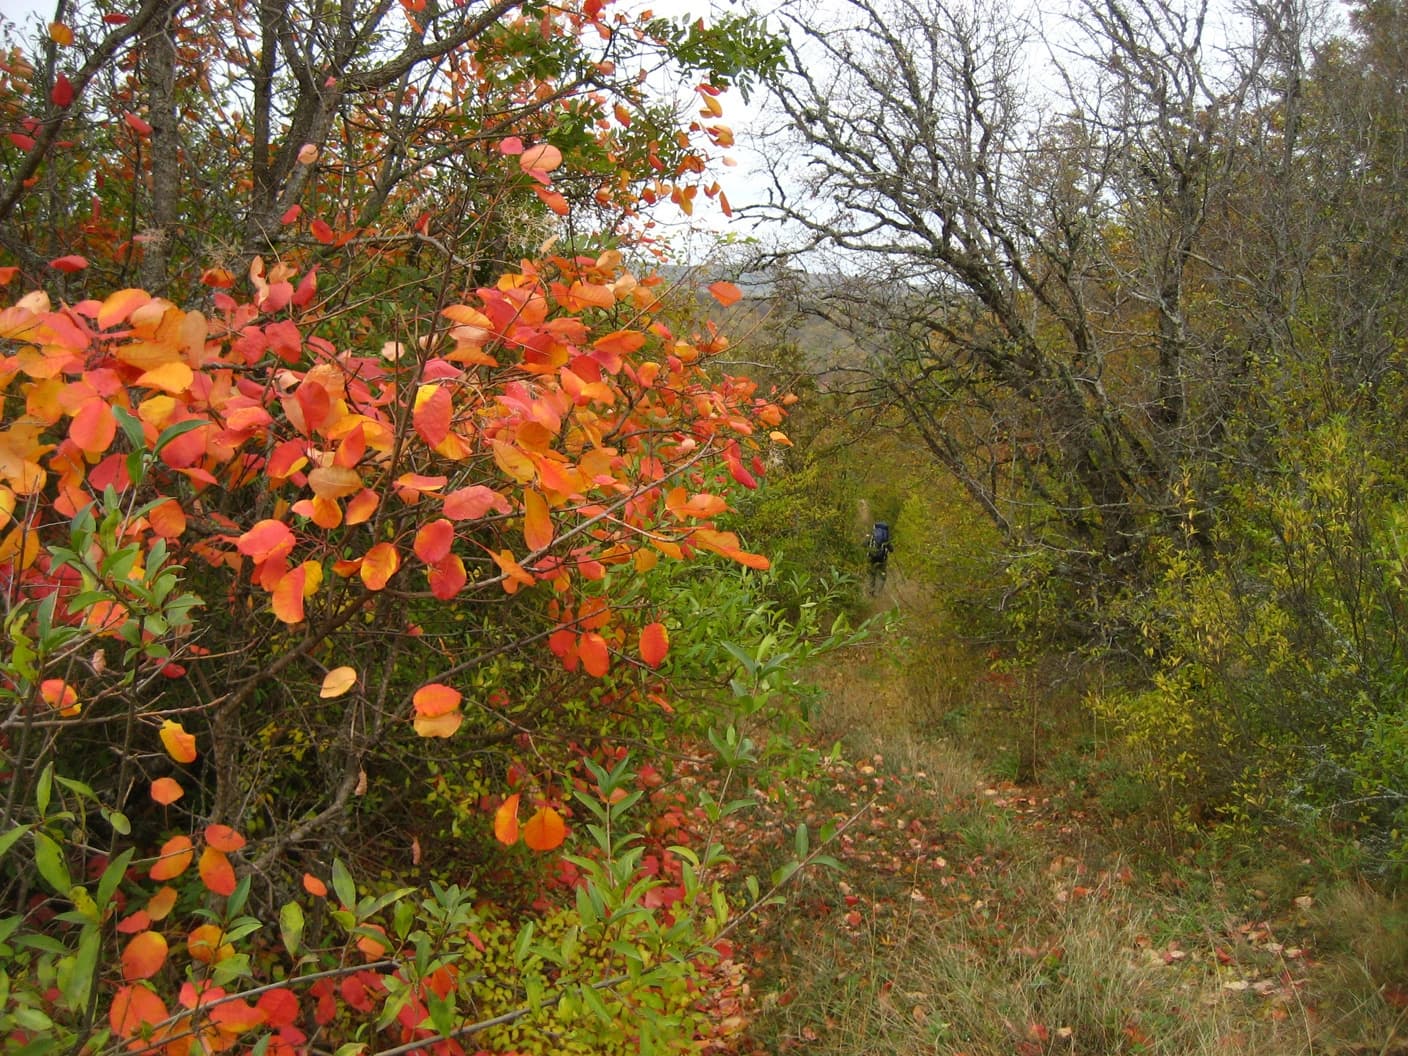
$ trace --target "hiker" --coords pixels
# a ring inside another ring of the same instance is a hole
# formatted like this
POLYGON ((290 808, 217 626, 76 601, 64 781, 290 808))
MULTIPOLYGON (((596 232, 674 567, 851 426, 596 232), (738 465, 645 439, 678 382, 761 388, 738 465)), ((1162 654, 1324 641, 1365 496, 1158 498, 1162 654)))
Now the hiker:
POLYGON ((876 522, 872 528, 867 541, 867 554, 869 565, 869 589, 873 596, 884 583, 887 572, 888 557, 894 549, 889 526, 886 522, 876 522))

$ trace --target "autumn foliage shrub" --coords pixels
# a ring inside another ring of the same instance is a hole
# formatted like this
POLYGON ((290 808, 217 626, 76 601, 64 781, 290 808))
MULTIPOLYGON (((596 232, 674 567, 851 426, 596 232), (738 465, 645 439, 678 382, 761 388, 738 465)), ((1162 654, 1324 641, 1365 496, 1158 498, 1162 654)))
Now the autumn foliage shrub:
MULTIPOLYGON (((718 556, 759 569, 768 564, 714 524, 735 485, 754 486, 782 411, 744 380, 705 373, 722 340, 697 344, 654 317, 656 295, 613 255, 549 259, 445 308, 435 328, 412 340, 342 350, 322 336, 315 275, 254 262, 249 300, 218 290, 210 312, 190 311, 136 288, 58 308, 34 292, 0 312, 6 426, 0 436, 1 557, 6 598, 4 840, 8 954, 36 987, 14 990, 3 1026, 13 1044, 88 1034, 184 1053, 196 1038, 217 1051, 264 1035, 275 1048, 300 1048, 312 1023, 326 1034, 351 1015, 346 1038, 444 1036, 495 1006, 467 982, 475 973, 466 872, 440 849, 448 834, 469 840, 469 873, 489 869, 503 843, 552 852, 575 823, 566 763, 612 728, 652 729, 630 716, 670 713, 668 608, 637 588, 660 564, 718 556), (405 886, 363 895, 351 880, 419 865, 424 854, 447 885, 417 905, 405 886), (278 914, 284 960, 270 953, 269 914, 278 914), (438 914, 454 917, 434 938, 421 934, 438 914)), ((632 980, 645 971, 625 922, 656 882, 638 876, 624 841, 601 849, 599 882, 580 885, 570 928, 615 950, 579 996, 556 1005, 599 1010, 595 989, 613 957, 632 980)), ((514 918, 481 924, 497 943, 511 930, 517 945, 505 1003, 542 1000, 523 967, 539 947, 514 918)), ((653 955, 682 968, 702 942, 688 928, 653 955)))

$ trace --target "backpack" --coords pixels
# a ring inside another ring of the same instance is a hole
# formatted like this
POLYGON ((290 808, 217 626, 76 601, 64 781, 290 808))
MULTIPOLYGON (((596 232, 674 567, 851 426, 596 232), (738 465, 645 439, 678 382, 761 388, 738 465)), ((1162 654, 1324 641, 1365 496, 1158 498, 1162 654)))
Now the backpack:
POLYGON ((890 537, 890 530, 888 524, 884 522, 876 522, 872 529, 868 545, 868 554, 874 560, 886 559, 892 548, 890 537))

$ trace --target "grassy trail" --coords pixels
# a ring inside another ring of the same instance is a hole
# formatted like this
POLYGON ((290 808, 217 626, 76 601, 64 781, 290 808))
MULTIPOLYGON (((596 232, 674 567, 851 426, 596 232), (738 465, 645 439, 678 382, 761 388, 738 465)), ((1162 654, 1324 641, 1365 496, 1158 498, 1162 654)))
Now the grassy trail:
POLYGON ((1354 883, 1324 884, 1295 862, 1250 862, 1234 876, 1141 846, 1096 805, 1081 779, 1051 776, 1023 784, 992 778, 994 761, 942 735, 933 693, 923 691, 927 669, 964 673, 970 727, 1002 706, 1009 687, 960 646, 937 647, 919 634, 931 626, 919 585, 894 575, 878 604, 894 605, 905 618, 885 639, 855 651, 817 674, 826 698, 811 731, 816 747, 843 747, 821 784, 776 785, 740 827, 752 850, 742 869, 764 875, 793 851, 791 832, 803 821, 814 836, 828 823, 844 827, 826 848, 841 864, 809 871, 786 903, 767 910, 739 940, 743 962, 753 964, 749 1025, 730 1045, 734 1052, 1002 1056, 1069 1053, 1266 1054, 1408 1054, 1408 985, 1391 982, 1408 968, 1408 930, 1394 906, 1354 883))

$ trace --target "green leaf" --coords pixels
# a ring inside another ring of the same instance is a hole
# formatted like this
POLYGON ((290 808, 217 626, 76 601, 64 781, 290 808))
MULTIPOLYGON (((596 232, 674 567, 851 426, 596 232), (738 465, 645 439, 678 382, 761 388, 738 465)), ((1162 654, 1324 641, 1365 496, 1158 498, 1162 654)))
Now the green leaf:
POLYGON ((37 811, 41 817, 46 816, 51 801, 52 791, 53 771, 52 762, 45 765, 38 778, 35 791, 37 811))
POLYGON ((118 405, 114 405, 111 409, 126 437, 134 453, 145 450, 144 426, 141 420, 126 409, 118 405))
POLYGON ((357 902, 355 882, 341 859, 337 857, 333 863, 331 871, 331 878, 335 894, 343 905, 349 909, 355 908, 357 902))
POLYGON ((35 848, 35 862, 41 876, 55 892, 67 898, 73 884, 59 844, 46 834, 35 830, 34 834, 35 848))
POLYGON ((21 1006, 13 1011, 12 1015, 16 1024, 24 1030, 37 1033, 46 1033, 52 1030, 54 1025, 52 1020, 44 1013, 38 1009, 21 1006))
POLYGON ((99 954, 101 950, 101 928, 95 923, 84 926, 69 977, 63 989, 64 996, 69 1008, 77 1012, 86 1010, 93 982, 97 971, 99 954))
POLYGON ((281 938, 286 949, 291 956, 298 957, 305 926, 305 918, 301 906, 294 901, 284 905, 279 912, 279 926, 281 938))
POLYGON ((135 853, 135 848, 128 848, 109 862, 99 880, 96 901, 101 910, 106 909, 123 877, 135 853))
POLYGON ((3 859, 10 849, 28 830, 23 827, 17 827, 12 829, 0 836, 0 859, 3 859))
POLYGON ((155 454, 160 454, 166 445, 181 436, 205 424, 203 420, 197 417, 184 420, 169 426, 160 433, 153 449, 155 454))

